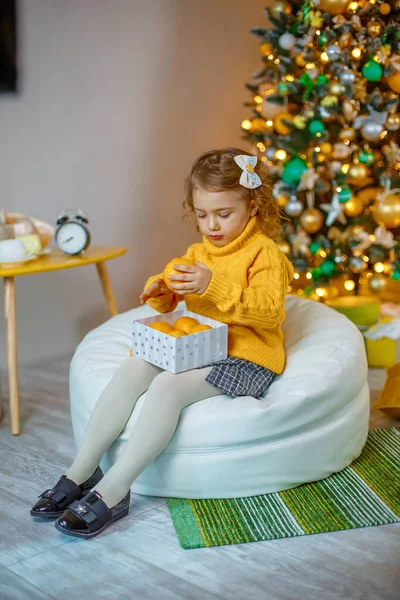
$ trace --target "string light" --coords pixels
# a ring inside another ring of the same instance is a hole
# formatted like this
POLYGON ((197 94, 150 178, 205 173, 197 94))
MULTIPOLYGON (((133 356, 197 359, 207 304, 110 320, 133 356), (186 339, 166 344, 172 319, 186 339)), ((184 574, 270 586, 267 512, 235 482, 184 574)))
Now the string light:
POLYGON ((252 128, 252 124, 250 120, 246 119, 245 120, 241 122, 243 123, 241 125, 243 129, 248 130, 250 130, 252 128))
POLYGON ((355 58, 360 58, 362 53, 360 48, 354 48, 352 51, 352 56, 355 58))
POLYGON ((266 124, 268 127, 272 127, 273 126, 273 122, 272 120, 268 120, 267 119, 266 124))
POLYGON ((257 146, 261 152, 265 152, 266 148, 264 144, 262 142, 258 142, 260 143, 257 143, 257 146))
POLYGON ((356 11, 359 5, 358 6, 358 2, 354 2, 356 1, 352 2, 351 2, 348 8, 351 10, 356 11))
POLYGON ((254 101, 259 104, 263 102, 263 98, 259 95, 257 95, 254 97, 254 101))
POLYGON ((326 64, 330 60, 328 55, 325 51, 321 53, 320 58, 323 61, 321 62, 326 62, 326 64))
POLYGON ((350 280, 346 280, 344 283, 344 286, 347 291, 351 291, 355 288, 355 284, 354 281, 350 280))
POLYGON ((385 267, 383 263, 381 262, 377 262, 376 264, 375 262, 374 268, 375 272, 380 273, 382 273, 383 272, 385 267))
POLYGON ((344 174, 345 172, 345 174, 349 171, 350 165, 348 164, 343 164, 341 169, 344 174))
POLYGON ((311 272, 307 272, 306 277, 307 279, 311 279, 312 277, 312 276, 311 272))
POLYGON ((274 156, 276 160, 284 160, 287 156, 287 154, 285 150, 283 149, 279 149, 275 152, 274 156))
POLYGON ((293 276, 294 279, 299 279, 300 276, 299 273, 295 272, 293 276))
POLYGON ((315 291, 316 295, 320 298, 326 297, 327 294, 327 290, 325 288, 319 287, 315 289, 315 291))
POLYGON ((312 63, 307 63, 305 67, 307 69, 312 69, 316 67, 315 63, 314 63, 310 62, 312 63))

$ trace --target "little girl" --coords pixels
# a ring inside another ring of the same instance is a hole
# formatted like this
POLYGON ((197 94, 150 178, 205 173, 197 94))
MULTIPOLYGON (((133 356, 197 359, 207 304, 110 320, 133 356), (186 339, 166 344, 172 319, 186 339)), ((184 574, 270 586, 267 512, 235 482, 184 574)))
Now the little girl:
POLYGON ((259 397, 264 394, 276 375, 284 371, 285 357, 281 325, 285 315, 284 301, 293 273, 292 265, 271 238, 278 233, 280 222, 279 209, 272 198, 266 167, 255 158, 236 148, 206 152, 196 160, 186 181, 184 205, 190 214, 195 214, 202 241, 189 247, 185 256, 194 266, 175 265, 179 274, 170 276, 172 292, 165 284, 160 274, 148 279, 140 299, 141 304, 146 302, 160 313, 173 311, 183 297, 188 310, 228 324, 228 359, 203 367, 174 375, 136 357, 125 359, 101 395, 90 418, 84 438, 72 465, 53 488, 44 492, 31 511, 32 516, 57 517, 56 526, 59 531, 72 536, 91 538, 128 513, 130 500, 130 487, 135 479, 164 449, 173 437, 183 408, 198 401, 222 394, 259 397), (121 456, 104 476, 98 466, 104 454, 125 427, 138 399, 147 389, 147 394, 133 432, 121 456))

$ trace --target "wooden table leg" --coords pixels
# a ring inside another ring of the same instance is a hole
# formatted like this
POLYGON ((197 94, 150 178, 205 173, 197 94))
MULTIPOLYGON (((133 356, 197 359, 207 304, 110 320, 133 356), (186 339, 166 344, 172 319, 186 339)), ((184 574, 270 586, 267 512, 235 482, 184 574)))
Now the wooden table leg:
POLYGON ((118 314, 118 311, 110 280, 106 266, 105 262, 96 263, 97 270, 99 275, 102 287, 106 300, 107 305, 111 316, 114 316, 118 314))
POLYGON ((11 431, 13 435, 20 435, 20 429, 19 399, 18 386, 18 373, 17 350, 16 323, 15 292, 15 286, 14 277, 4 277, 4 301, 6 325, 7 353, 8 374, 9 384, 9 395, 11 426, 11 431))

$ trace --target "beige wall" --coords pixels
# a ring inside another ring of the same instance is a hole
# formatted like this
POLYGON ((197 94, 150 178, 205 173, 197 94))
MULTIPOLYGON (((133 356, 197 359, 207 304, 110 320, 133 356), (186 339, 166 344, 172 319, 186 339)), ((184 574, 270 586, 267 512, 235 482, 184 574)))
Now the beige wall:
MULTIPOLYGON (((167 260, 183 252, 197 237, 197 233, 181 221, 181 200, 183 180, 198 153, 218 146, 240 144, 240 121, 248 115, 241 103, 249 98, 243 84, 260 64, 256 39, 249 33, 252 27, 267 23, 263 11, 265 0, 42 0, 20 0, 21 92, 19 96, 0 96, 0 160, 1 204, 6 210, 26 212, 54 223, 62 208, 81 206, 89 217, 94 244, 118 244, 130 246, 127 255, 108 264, 120 312, 138 305, 137 297, 147 276, 161 269, 167 260)), ((27 277, 17 280, 18 348, 21 363, 72 352, 84 335, 108 317, 94 266, 87 268, 27 277)), ((5 367, 5 351, 3 343, 0 366, 5 367)), ((1 322, 1 339, 5 339, 1 322)))

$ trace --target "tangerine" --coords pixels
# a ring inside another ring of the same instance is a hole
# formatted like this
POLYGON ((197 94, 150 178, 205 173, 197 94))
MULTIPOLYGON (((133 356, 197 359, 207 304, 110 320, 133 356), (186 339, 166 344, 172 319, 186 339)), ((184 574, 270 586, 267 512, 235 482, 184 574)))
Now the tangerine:
POLYGON ((199 322, 195 319, 190 317, 180 317, 174 322, 173 327, 176 329, 180 329, 184 331, 188 334, 192 332, 193 328, 199 326, 199 322))
POLYGON ((168 276, 173 274, 175 275, 181 273, 181 271, 178 271, 173 268, 174 265, 183 265, 194 266, 192 261, 182 257, 171 260, 165 267, 163 273, 163 278, 166 285, 171 291, 175 291, 170 286, 174 281, 168 280, 168 276))
POLYGON ((172 329, 171 325, 168 323, 164 321, 156 321, 149 325, 149 327, 157 331, 159 331, 163 333, 169 334, 172 329))
POLYGON ((176 338, 180 337, 187 336, 187 334, 185 331, 178 329, 173 329, 167 334, 169 335, 176 338))
POLYGON ((204 331, 206 331, 212 329, 212 327, 204 324, 200 324, 192 329, 191 332, 192 334, 197 333, 204 331))

